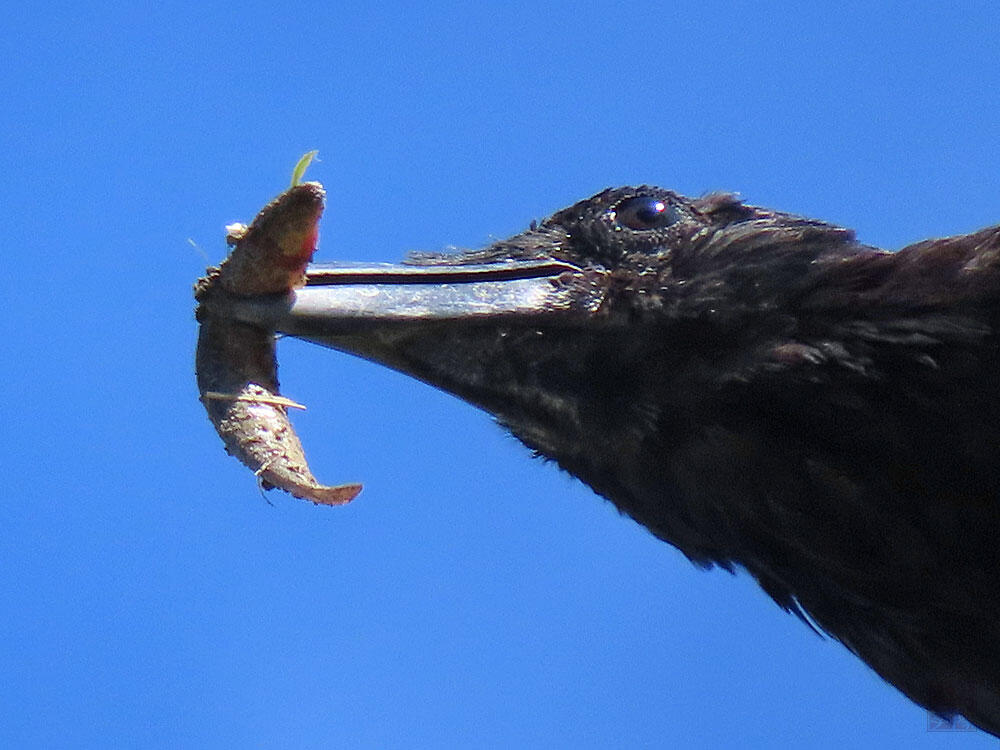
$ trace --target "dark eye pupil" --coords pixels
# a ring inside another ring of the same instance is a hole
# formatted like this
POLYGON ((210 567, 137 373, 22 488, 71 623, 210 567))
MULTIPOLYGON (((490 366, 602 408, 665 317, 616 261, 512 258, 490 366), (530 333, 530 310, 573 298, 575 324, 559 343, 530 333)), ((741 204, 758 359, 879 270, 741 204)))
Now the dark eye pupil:
POLYGON ((615 208, 614 219, 617 223, 630 229, 639 230, 652 229, 666 227, 673 223, 679 218, 676 210, 664 201, 650 196, 642 196, 625 199, 615 208))

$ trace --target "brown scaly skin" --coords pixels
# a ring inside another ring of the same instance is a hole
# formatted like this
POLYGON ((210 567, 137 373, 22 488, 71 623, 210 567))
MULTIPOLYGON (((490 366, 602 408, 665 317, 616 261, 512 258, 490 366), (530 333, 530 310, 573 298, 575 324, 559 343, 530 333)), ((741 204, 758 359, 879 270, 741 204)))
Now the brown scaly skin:
POLYGON ((339 505, 351 501, 361 489, 360 485, 325 486, 319 483, 311 472, 279 392, 274 332, 213 314, 212 302, 221 297, 284 294, 303 284, 305 267, 315 250, 325 193, 319 183, 306 183, 291 188, 266 206, 248 228, 231 228, 229 238, 234 247, 229 257, 196 283, 195 296, 199 303, 196 315, 200 325, 196 357, 196 373, 201 399, 227 450, 259 476, 265 488, 278 488, 318 504, 339 505))

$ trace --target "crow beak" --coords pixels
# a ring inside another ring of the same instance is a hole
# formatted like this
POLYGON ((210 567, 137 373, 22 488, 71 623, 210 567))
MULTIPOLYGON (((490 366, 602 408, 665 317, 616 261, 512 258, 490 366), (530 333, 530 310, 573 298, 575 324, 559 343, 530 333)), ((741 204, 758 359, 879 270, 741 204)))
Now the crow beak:
POLYGON ((307 267, 307 285, 284 296, 229 298, 225 315, 241 321, 379 362, 442 387, 441 373, 428 371, 429 360, 438 360, 435 371, 445 350, 456 356, 455 343, 460 340, 461 360, 474 357, 477 344, 496 337, 498 332, 542 328, 581 327, 601 304, 604 289, 574 265, 557 260, 524 260, 475 265, 318 264, 307 267))

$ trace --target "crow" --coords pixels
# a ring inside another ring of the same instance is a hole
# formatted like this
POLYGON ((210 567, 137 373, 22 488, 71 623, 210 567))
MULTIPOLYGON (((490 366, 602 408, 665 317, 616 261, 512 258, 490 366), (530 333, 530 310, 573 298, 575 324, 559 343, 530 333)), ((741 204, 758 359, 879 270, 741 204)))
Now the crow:
POLYGON ((734 195, 719 193, 692 199, 656 186, 611 188, 558 212, 522 233, 475 251, 416 255, 401 265, 313 265, 306 286, 290 296, 236 300, 230 313, 237 319, 368 358, 423 380, 487 411, 534 452, 557 463, 700 567, 747 571, 779 606, 839 641, 911 700, 942 716, 959 715, 1000 737, 1000 384, 1000 263, 1000 225, 891 252, 860 244, 847 228, 746 204, 734 195))

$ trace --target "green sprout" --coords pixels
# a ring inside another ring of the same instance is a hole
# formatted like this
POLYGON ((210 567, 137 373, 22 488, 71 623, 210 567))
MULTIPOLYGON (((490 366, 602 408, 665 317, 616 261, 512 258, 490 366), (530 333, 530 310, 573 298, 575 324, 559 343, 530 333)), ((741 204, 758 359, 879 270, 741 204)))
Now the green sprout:
POLYGON ((318 150, 313 150, 306 153, 299 159, 294 168, 292 174, 291 187, 295 187, 300 183, 305 172, 314 158, 318 154, 318 150))

